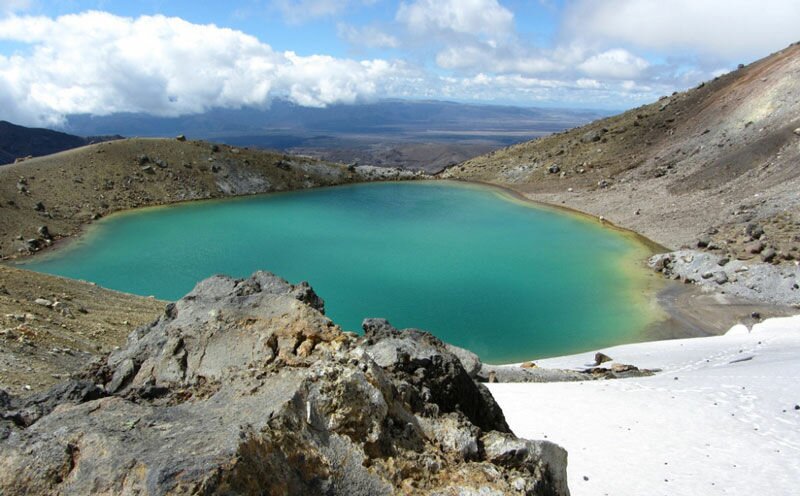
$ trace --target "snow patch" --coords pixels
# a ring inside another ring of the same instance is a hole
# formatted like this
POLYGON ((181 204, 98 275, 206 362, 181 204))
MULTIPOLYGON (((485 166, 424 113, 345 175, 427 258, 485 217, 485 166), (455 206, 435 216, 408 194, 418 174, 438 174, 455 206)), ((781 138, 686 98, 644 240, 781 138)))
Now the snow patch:
MULTIPOLYGON (((722 336, 641 343, 601 349, 616 362, 664 370, 653 377, 570 383, 487 384, 516 435, 527 438, 548 439, 566 448, 569 453, 568 481, 573 495, 649 495, 796 494, 800 475, 800 315, 761 322, 750 331, 739 324, 722 336)), ((593 363, 594 352, 536 361, 540 367, 583 368, 593 363)))

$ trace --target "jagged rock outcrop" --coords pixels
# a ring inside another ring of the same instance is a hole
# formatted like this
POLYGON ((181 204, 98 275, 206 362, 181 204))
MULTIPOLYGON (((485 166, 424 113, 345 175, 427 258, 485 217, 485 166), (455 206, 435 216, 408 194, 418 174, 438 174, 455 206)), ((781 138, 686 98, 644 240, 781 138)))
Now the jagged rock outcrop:
POLYGON ((474 380, 443 342, 422 331, 398 331, 382 320, 365 320, 365 337, 343 332, 323 314, 323 302, 308 285, 292 285, 269 273, 260 272, 240 281, 218 275, 202 282, 186 297, 168 306, 159 320, 130 334, 127 345, 87 369, 84 377, 25 400, 0 393, 0 493, 9 494, 438 494, 517 494, 566 495, 566 452, 552 442, 519 440, 510 433, 501 411, 485 388, 474 380))

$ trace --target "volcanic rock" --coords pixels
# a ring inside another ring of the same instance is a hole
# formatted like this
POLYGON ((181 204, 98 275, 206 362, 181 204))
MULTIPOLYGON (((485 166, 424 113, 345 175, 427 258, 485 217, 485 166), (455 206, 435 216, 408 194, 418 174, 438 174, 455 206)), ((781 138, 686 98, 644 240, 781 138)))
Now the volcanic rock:
POLYGON ((518 440, 511 434, 499 408, 483 385, 477 384, 444 342, 420 330, 397 330, 384 320, 366 320, 364 338, 342 331, 322 313, 323 303, 308 285, 293 285, 271 274, 260 271, 241 281, 219 275, 203 281, 153 323, 131 332, 126 346, 89 367, 81 378, 26 401, 0 391, 0 494, 303 494, 352 495, 427 494, 497 494, 566 495, 566 451, 550 442, 518 440))

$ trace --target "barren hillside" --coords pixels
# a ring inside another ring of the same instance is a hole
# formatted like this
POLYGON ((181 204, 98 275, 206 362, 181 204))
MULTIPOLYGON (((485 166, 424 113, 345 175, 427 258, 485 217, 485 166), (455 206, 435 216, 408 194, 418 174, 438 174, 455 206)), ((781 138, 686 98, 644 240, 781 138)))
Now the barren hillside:
POLYGON ((800 114, 800 43, 688 91, 667 96, 657 102, 562 133, 516 145, 448 168, 440 177, 483 181, 512 187, 533 199, 564 205, 600 216, 614 223, 637 231, 670 248, 709 243, 711 248, 743 258, 755 257, 773 247, 776 261, 800 257, 800 114))
POLYGON ((165 303, 157 300, 104 289, 92 284, 0 265, 0 388, 13 392, 40 391, 68 377, 70 373, 79 370, 95 357, 108 352, 124 342, 125 337, 137 326, 151 322, 163 311, 165 303))
POLYGON ((416 177, 414 173, 368 167, 353 167, 256 150, 241 149, 198 141, 187 141, 175 139, 128 139, 92 145, 0 168, 0 258, 28 254, 47 246, 57 239, 75 234, 87 223, 113 212, 144 206, 166 204, 182 201, 297 189, 397 177, 416 177))

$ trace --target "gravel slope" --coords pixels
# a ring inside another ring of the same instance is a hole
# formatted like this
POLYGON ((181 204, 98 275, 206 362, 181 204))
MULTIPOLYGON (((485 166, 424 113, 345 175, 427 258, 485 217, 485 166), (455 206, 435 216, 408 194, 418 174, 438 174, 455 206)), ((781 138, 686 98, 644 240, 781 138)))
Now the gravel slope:
POLYGON ((596 215, 623 227, 630 228, 671 249, 695 245, 698 238, 708 235, 717 252, 752 258, 745 245, 752 240, 744 231, 748 223, 757 223, 766 231, 763 240, 777 251, 779 260, 799 258, 800 236, 800 44, 795 44, 766 58, 683 93, 677 93, 650 104, 586 126, 511 147, 464 162, 443 172, 440 177, 483 181, 508 186, 535 200, 563 205, 596 215))

